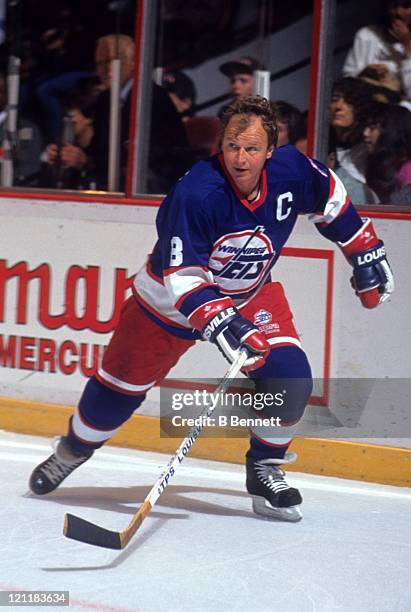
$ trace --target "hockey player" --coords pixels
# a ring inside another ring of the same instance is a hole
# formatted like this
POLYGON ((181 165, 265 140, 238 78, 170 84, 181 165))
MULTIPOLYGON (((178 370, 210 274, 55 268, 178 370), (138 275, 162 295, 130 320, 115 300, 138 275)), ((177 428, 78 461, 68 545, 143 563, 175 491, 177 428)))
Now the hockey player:
POLYGON ((276 150, 277 132, 274 106, 264 98, 256 96, 239 100, 228 107, 223 116, 221 154, 196 164, 177 182, 160 207, 157 217, 158 240, 146 263, 136 275, 133 295, 124 303, 119 323, 105 352, 101 368, 87 383, 66 435, 58 440, 53 454, 32 471, 30 490, 39 495, 50 493, 76 468, 90 458, 95 450, 105 443, 142 403, 148 390, 165 377, 181 356, 200 338, 216 344, 228 361, 232 363, 242 346, 249 352, 244 370, 255 383, 256 391, 275 394, 286 386, 287 402, 282 408, 266 404, 262 416, 282 418, 281 438, 274 430, 252 430, 246 460, 246 488, 252 496, 254 512, 273 518, 294 521, 300 520, 302 498, 298 490, 289 486, 281 467, 296 458, 293 453, 286 453, 292 438, 292 425, 300 420, 312 388, 310 367, 293 323, 292 314, 280 283, 271 281, 270 273, 300 214, 308 214, 323 236, 337 243, 353 268, 352 286, 365 307, 372 308, 388 299, 395 286, 383 243, 379 240, 369 219, 362 219, 353 207, 339 178, 321 163, 306 157, 289 144, 276 150))

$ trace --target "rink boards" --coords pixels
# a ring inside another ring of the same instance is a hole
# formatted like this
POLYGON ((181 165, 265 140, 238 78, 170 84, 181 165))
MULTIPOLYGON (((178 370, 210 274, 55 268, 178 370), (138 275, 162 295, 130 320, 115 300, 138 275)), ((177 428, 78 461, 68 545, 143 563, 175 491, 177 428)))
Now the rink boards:
MULTIPOLYGON (((85 381, 97 368, 116 322, 122 302, 129 293, 133 275, 144 262, 154 243, 156 206, 118 205, 111 203, 4 199, 0 201, 1 229, 0 260, 0 393, 4 398, 0 405, 0 428, 47 435, 61 432, 66 420, 66 406, 75 406, 85 381)), ((411 303, 410 281, 406 253, 411 215, 386 215, 373 221, 385 244, 395 273, 397 289, 391 303, 371 312, 362 309, 349 284, 350 270, 337 247, 322 238, 306 218, 300 218, 275 270, 274 279, 283 282, 304 347, 309 356, 316 382, 309 410, 326 411, 333 402, 331 379, 409 379, 411 334, 407 304, 411 303)), ((408 423, 393 397, 389 407, 389 420, 403 423, 399 433, 383 426, 387 401, 372 400, 379 427, 371 425, 360 442, 347 430, 345 437, 353 441, 322 439, 297 439, 293 447, 301 451, 297 469, 375 481, 409 484, 410 460, 408 423), (379 442, 378 446, 364 444, 364 438, 379 442)), ((178 445, 178 440, 159 437, 158 414, 158 396, 154 390, 150 395, 140 417, 134 417, 116 439, 116 444, 169 452, 178 445)), ((227 367, 212 345, 198 343, 170 373, 173 387, 185 389, 189 380, 201 378, 219 378, 227 367)), ((192 450, 194 455, 241 463, 246 438, 223 440, 204 438, 192 450)))

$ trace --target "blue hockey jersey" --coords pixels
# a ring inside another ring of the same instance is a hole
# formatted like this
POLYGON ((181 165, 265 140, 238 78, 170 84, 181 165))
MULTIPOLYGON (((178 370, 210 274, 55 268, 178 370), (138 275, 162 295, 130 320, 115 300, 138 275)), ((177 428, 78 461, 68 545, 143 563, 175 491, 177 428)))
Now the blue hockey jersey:
POLYGON ((292 146, 287 145, 276 150, 263 169, 258 197, 251 202, 241 196, 226 169, 222 155, 195 164, 191 170, 179 180, 160 206, 156 221, 158 240, 146 263, 135 277, 135 295, 146 312, 168 330, 182 337, 194 338, 188 318, 195 310, 208 302, 228 296, 238 305, 252 298, 266 281, 300 214, 307 214, 324 236, 334 241, 346 242, 361 228, 362 221, 349 199, 341 180, 324 165, 302 154, 292 146))

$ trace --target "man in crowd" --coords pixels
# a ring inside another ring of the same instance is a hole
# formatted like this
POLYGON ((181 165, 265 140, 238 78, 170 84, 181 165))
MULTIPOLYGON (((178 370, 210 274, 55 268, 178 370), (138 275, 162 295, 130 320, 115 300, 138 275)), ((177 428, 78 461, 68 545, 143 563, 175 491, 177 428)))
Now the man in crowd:
POLYGON ((274 106, 264 98, 257 96, 244 98, 229 106, 223 115, 221 154, 196 164, 175 186, 163 202, 157 216, 158 240, 147 262, 136 275, 133 295, 124 304, 120 319, 97 375, 88 381, 75 414, 70 420, 67 433, 58 440, 54 453, 32 471, 30 490, 39 495, 51 492, 75 469, 90 458, 95 450, 103 445, 142 403, 148 390, 164 378, 177 361, 199 339, 214 343, 229 362, 233 362, 243 348, 248 356, 243 369, 264 397, 285 393, 286 401, 282 407, 267 401, 258 417, 279 417, 282 427, 251 427, 250 446, 246 455, 247 490, 253 497, 254 512, 269 518, 292 521, 301 519, 301 493, 287 483, 281 466, 295 460, 295 454, 287 452, 293 436, 293 427, 301 418, 312 388, 310 367, 294 325, 292 313, 280 283, 271 281, 270 273, 300 214, 308 214, 322 235, 339 245, 353 269, 353 286, 365 307, 372 308, 385 301, 393 290, 393 280, 382 242, 378 238, 369 219, 359 217, 338 177, 324 165, 305 156, 289 145, 276 150, 277 130, 274 106))
POLYGON ((196 98, 196 91, 194 83, 191 78, 182 71, 166 71, 163 76, 163 85, 178 112, 183 120, 193 115, 196 98))
POLYGON ((108 183, 109 137, 110 105, 110 90, 112 78, 112 59, 120 58, 120 176, 119 189, 124 191, 129 137, 129 121, 131 105, 131 97, 134 69, 134 42, 128 35, 108 35, 100 38, 97 42, 95 58, 97 74, 104 88, 97 99, 94 124, 94 135, 90 147, 95 166, 95 173, 97 181, 97 187, 101 189, 107 189, 108 183))
MULTIPOLYGON (((245 56, 237 60, 224 63, 219 68, 222 73, 229 78, 230 84, 229 90, 231 97, 230 103, 243 97, 250 96, 254 93, 254 72, 258 70, 265 70, 265 67, 255 58, 249 56, 245 56)), ((227 105, 224 105, 219 111, 218 116, 221 118, 224 111, 227 105)))
MULTIPOLYGON (((129 36, 121 34, 111 34, 102 37, 97 40, 95 51, 95 64, 98 81, 93 87, 94 93, 89 95, 93 100, 88 109, 88 118, 92 119, 90 126, 92 134, 85 150, 78 142, 72 143, 63 142, 63 165, 75 169, 78 174, 84 174, 91 170, 98 189, 108 189, 109 135, 110 107, 110 90, 112 78, 112 60, 116 58, 120 59, 120 102, 119 106, 120 134, 120 189, 124 188, 127 161, 127 151, 129 128, 129 122, 134 66, 134 41, 129 36)), ((53 142, 51 152, 47 157, 48 162, 54 163, 57 153, 56 146, 53 142)), ((77 89, 72 90, 65 96, 70 98, 80 87, 81 80, 78 80, 77 89)), ((59 185, 66 188, 68 185, 59 185)), ((75 188, 72 184, 69 188, 75 188)))

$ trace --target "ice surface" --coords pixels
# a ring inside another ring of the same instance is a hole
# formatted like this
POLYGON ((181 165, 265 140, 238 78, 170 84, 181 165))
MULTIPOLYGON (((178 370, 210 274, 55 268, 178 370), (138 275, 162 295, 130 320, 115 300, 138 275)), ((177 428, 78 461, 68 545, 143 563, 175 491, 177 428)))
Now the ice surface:
POLYGON ((135 536, 123 551, 106 550, 69 540, 62 535, 64 513, 70 512, 111 529, 124 530, 168 460, 169 456, 115 448, 103 448, 90 461, 75 472, 53 494, 37 498, 28 493, 27 481, 33 467, 50 454, 50 440, 0 432, 0 459, 1 489, 0 525, 2 532, 0 547, 0 590, 70 590, 70 611, 209 612, 263 612, 394 611, 411 611, 411 491, 407 489, 294 473, 290 473, 288 480, 302 491, 304 520, 296 524, 273 522, 256 517, 251 511, 251 500, 244 490, 244 467, 187 458, 135 536))

